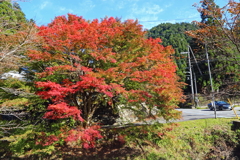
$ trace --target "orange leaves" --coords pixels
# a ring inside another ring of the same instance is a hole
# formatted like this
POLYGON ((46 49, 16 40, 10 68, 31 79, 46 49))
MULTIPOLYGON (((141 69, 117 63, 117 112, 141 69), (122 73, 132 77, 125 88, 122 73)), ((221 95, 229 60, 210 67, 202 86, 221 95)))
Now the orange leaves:
MULTIPOLYGON (((188 35, 198 40, 203 43, 208 43, 208 46, 214 48, 214 49, 218 49, 221 51, 226 52, 230 51, 225 48, 226 44, 226 43, 230 43, 237 48, 239 48, 238 36, 239 30, 238 25, 239 27, 240 6, 240 2, 230 1, 224 7, 220 8, 219 8, 214 4, 216 3, 208 3, 205 1, 200 3, 206 3, 207 7, 201 8, 202 9, 198 11, 201 12, 208 18, 208 22, 204 23, 196 22, 194 23, 199 26, 199 29, 195 31, 191 31, 187 32, 188 35)), ((235 48, 235 47, 231 48, 234 49, 235 48)), ((235 52, 237 51, 232 51, 235 52)))
POLYGON ((240 3, 232 1, 230 1, 228 5, 230 7, 227 9, 229 13, 233 14, 237 14, 235 15, 239 14, 240 10, 240 3))
MULTIPOLYGON (((39 27, 39 35, 42 39, 42 43, 38 49, 29 51, 28 55, 37 69, 40 65, 38 69, 39 81, 35 83, 38 90, 37 94, 51 103, 47 108, 43 118, 57 120, 67 123, 61 123, 60 134, 55 136, 51 134, 39 136, 39 138, 44 138, 48 139, 49 143, 40 143, 43 145, 54 145, 61 142, 65 142, 65 146, 76 147, 81 146, 86 149, 95 147, 96 140, 102 138, 99 131, 100 127, 94 125, 93 119, 108 116, 108 113, 104 113, 98 112, 98 109, 106 109, 115 114, 115 110, 118 105, 122 105, 130 107, 137 106, 134 110, 141 109, 140 105, 144 104, 150 110, 154 108, 159 108, 161 113, 168 114, 164 117, 170 117, 169 114, 181 100, 182 92, 180 88, 182 84, 178 82, 178 78, 176 75, 176 66, 170 56, 175 52, 171 47, 165 47, 161 45, 161 39, 145 39, 146 32, 142 30, 142 26, 137 21, 129 20, 123 22, 112 17, 101 20, 87 21, 81 17, 70 14, 67 17, 63 16, 57 17, 47 26, 39 27), (77 121, 64 121, 71 118, 77 121)), ((145 117, 137 114, 141 118, 145 117)))
POLYGON ((49 57, 51 57, 49 53, 45 52, 44 55, 42 52, 35 50, 29 50, 27 55, 28 55, 29 58, 31 58, 31 60, 37 60, 41 59, 46 60, 51 58, 49 57))

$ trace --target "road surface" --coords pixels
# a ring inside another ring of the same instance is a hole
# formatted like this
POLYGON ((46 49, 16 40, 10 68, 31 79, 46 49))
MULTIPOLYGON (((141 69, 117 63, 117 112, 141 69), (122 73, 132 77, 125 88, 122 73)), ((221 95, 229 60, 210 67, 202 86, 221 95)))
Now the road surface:
MULTIPOLYGON (((171 122, 176 122, 192 120, 203 119, 211 118, 215 118, 215 116, 214 111, 212 111, 209 109, 184 109, 180 108, 176 110, 183 112, 182 113, 182 118, 183 119, 170 121, 171 122)), ((141 125, 152 124, 156 122, 156 121, 160 123, 166 123, 166 120, 160 118, 158 119, 150 119, 143 122, 134 122, 133 124, 125 123, 125 125, 121 124, 110 125, 102 126, 104 128, 119 128, 129 126, 136 126, 141 125)), ((216 113, 216 117, 219 118, 232 118, 236 117, 236 116, 233 110, 224 110, 218 111, 217 109, 216 113)), ((240 107, 235 107, 234 109, 236 112, 239 118, 240 118, 240 107)))
MULTIPOLYGON (((179 121, 195 120, 198 119, 215 118, 215 116, 214 111, 212 111, 208 109, 177 109, 178 111, 182 111, 182 115, 183 119, 179 121)), ((216 113, 216 117, 219 118, 231 118, 236 117, 233 110, 226 110, 218 111, 217 109, 216 113)), ((234 109, 239 117, 240 117, 240 107, 235 107, 234 109)))

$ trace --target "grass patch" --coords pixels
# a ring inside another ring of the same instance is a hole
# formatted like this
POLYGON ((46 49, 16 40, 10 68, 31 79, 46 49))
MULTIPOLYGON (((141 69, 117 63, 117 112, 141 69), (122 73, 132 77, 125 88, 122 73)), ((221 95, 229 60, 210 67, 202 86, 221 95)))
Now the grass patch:
POLYGON ((239 142, 239 136, 238 132, 231 131, 231 121, 235 119, 225 119, 221 118, 217 119, 203 119, 190 121, 186 121, 177 123, 179 126, 169 129, 162 134, 165 127, 169 128, 169 124, 166 124, 162 127, 156 128, 152 128, 152 132, 160 134, 159 138, 155 138, 149 134, 145 137, 141 137, 141 144, 132 143, 132 146, 143 148, 144 151, 141 156, 136 157, 134 158, 138 160, 142 159, 157 160, 173 160, 177 159, 181 160, 190 159, 213 159, 217 157, 221 157, 223 159, 227 159, 232 156, 235 157, 232 154, 239 142))
POLYGON ((196 107, 196 109, 210 109, 207 107, 196 107))
POLYGON ((103 160, 107 159, 116 160, 179 160, 199 160, 212 159, 210 160, 219 159, 233 159, 240 156, 237 151, 240 149, 240 130, 234 132, 231 129, 232 121, 237 119, 217 118, 219 119, 204 119, 171 123, 158 124, 139 126, 120 128, 109 128, 103 129, 104 139, 99 140, 95 148, 88 150, 73 148, 65 149, 55 154, 50 155, 50 157, 43 157, 36 155, 37 159, 41 158, 44 159, 51 159, 53 156, 58 159, 74 159, 97 160, 103 160))
POLYGON ((104 144, 106 145, 101 145, 93 150, 82 152, 89 154, 83 155, 68 156, 69 159, 74 158, 90 160, 106 160, 104 159, 119 160, 187 160, 224 159, 231 159, 236 156, 234 152, 239 145, 240 132, 233 132, 231 129, 231 122, 237 119, 230 119, 220 118, 218 119, 204 119, 180 122, 176 123, 156 124, 149 126, 143 126, 120 128, 111 130, 111 134, 105 137, 104 144))

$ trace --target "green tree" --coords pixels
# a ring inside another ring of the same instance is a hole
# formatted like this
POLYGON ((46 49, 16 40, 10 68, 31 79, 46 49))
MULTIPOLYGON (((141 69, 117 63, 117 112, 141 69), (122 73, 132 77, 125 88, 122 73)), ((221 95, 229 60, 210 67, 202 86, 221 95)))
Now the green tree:
POLYGON ((175 51, 175 54, 172 55, 178 67, 177 74, 181 77, 181 81, 185 82, 186 78, 186 73, 183 73, 186 71, 187 63, 187 59, 180 55, 181 52, 185 52, 188 51, 188 46, 191 45, 194 49, 196 45, 194 42, 193 38, 185 34, 186 31, 192 30, 196 30, 197 26, 193 24, 189 23, 183 23, 185 22, 181 23, 177 23, 175 24, 167 23, 159 24, 158 26, 154 27, 148 31, 148 37, 157 38, 161 38, 162 40, 162 44, 163 46, 167 46, 171 45, 175 51))
MULTIPOLYGON (((240 47, 239 22, 240 2, 230 1, 228 4, 221 8, 213 3, 207 3, 208 7, 203 8, 197 6, 200 13, 204 12, 209 17, 211 17, 211 23, 204 23, 195 21, 195 24, 199 26, 199 29, 194 31, 188 31, 187 34, 192 37, 196 39, 201 46, 205 49, 206 48, 209 54, 214 85, 215 90, 218 91, 219 95, 236 96, 239 92, 240 86, 239 88, 240 58, 240 47)), ((202 83, 206 90, 206 91, 210 91, 209 86, 209 78, 205 78, 202 83)), ((205 60, 205 64, 203 65, 205 73, 208 74, 207 69, 206 58, 205 60)), ((205 57, 205 53, 200 52, 198 56, 200 57, 205 57)), ((204 64, 204 58, 203 59, 202 59, 204 64)))
POLYGON ((16 2, 12 3, 8 1, 0 1, 0 20, 1 24, 0 26, 1 32, 5 31, 5 34, 10 33, 11 33, 17 30, 18 25, 20 25, 20 23, 26 23, 27 21, 25 17, 25 14, 22 12, 20 7, 18 3, 16 2))
POLYGON ((202 21, 201 19, 201 23, 210 24, 212 23, 213 19, 214 18, 205 11, 210 10, 214 7, 219 8, 215 3, 214 0, 206 0, 202 1, 201 9, 200 7, 199 9, 200 14, 202 21))

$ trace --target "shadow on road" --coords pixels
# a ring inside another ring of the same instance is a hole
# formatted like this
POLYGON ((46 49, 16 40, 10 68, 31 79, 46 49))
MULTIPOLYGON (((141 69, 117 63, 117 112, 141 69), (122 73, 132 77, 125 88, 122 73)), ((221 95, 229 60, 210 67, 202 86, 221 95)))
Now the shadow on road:
MULTIPOLYGON (((212 111, 212 110, 209 109, 205 109, 200 111, 212 111)), ((214 111, 214 110, 213 111, 214 111)))
MULTIPOLYGON (((215 110, 218 112, 221 112, 224 111, 222 112, 227 111, 233 111, 231 110, 215 110)), ((200 110, 203 111, 210 111, 214 112, 214 110, 211 110, 207 109, 205 110, 200 110)))

